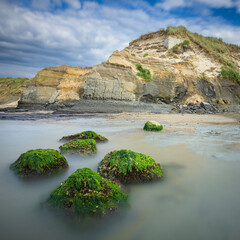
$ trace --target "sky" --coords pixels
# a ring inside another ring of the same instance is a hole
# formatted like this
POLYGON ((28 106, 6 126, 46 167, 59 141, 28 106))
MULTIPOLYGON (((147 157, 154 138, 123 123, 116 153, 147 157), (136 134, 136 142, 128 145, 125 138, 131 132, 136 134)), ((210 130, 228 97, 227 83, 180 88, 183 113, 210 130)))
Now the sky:
POLYGON ((149 32, 156 31, 169 26, 176 26, 183 25, 190 31, 199 33, 205 36, 211 36, 221 38, 226 42, 236 44, 240 46, 240 0, 137 0, 133 1, 129 0, 0 0, 0 77, 33 77, 40 70, 46 67, 53 66, 58 66, 64 64, 76 66, 91 66, 105 61, 116 50, 121 50, 128 45, 130 41, 136 39, 141 35, 149 32))

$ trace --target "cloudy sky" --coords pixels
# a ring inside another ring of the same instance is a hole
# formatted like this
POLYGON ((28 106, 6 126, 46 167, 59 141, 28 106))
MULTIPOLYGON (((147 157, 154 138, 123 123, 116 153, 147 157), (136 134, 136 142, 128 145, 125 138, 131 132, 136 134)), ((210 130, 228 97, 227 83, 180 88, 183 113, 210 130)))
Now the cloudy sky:
POLYGON ((0 0, 0 76, 25 77, 32 77, 41 69, 50 66, 56 66, 64 64, 76 66, 88 66, 100 63, 108 58, 108 57, 115 49, 122 50, 131 41, 146 33, 170 26, 176 26, 183 25, 191 31, 200 33, 207 36, 222 37, 226 42, 240 45, 240 0, 137 0, 133 1, 129 0, 0 0))

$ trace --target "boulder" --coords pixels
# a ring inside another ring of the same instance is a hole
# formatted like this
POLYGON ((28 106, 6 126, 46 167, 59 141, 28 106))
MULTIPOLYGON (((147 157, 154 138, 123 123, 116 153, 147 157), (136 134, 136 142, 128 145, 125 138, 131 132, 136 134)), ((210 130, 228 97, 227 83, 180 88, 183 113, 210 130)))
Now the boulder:
POLYGON ((206 110, 210 110, 211 109, 211 105, 209 103, 205 102, 202 102, 201 101, 200 106, 206 110))
POLYGON ((151 157, 140 153, 134 152, 130 150, 119 150, 117 151, 113 151, 107 154, 104 158, 99 164, 98 171, 100 175, 104 178, 109 179, 116 182, 125 183, 142 182, 162 178, 163 174, 160 165, 155 163, 155 160, 151 157))
POLYGON ((147 122, 146 122, 143 129, 146 131, 161 131, 163 128, 163 126, 159 123, 155 121, 149 121, 147 122))
POLYGON ((77 215, 83 217, 96 216, 100 216, 105 215, 119 208, 119 206, 123 205, 127 203, 128 195, 122 192, 118 186, 109 181, 104 179, 97 173, 88 168, 84 168, 77 170, 70 176, 55 190, 51 194, 47 201, 51 206, 58 209, 67 210, 72 214, 77 215))
POLYGON ((34 150, 30 150, 20 155, 20 156, 14 163, 10 165, 10 168, 15 171, 18 175, 23 176, 49 175, 65 168, 69 166, 66 160, 58 151, 51 149, 36 149, 34 150))
POLYGON ((83 131, 85 132, 78 133, 73 135, 63 136, 61 140, 65 140, 80 139, 93 139, 97 142, 102 142, 107 141, 109 140, 105 137, 96 133, 97 132, 91 131, 83 131))
POLYGON ((87 139, 83 140, 79 139, 74 139, 66 143, 59 147, 61 151, 61 153, 66 154, 76 153, 83 154, 87 154, 96 153, 96 141, 92 139, 87 139))

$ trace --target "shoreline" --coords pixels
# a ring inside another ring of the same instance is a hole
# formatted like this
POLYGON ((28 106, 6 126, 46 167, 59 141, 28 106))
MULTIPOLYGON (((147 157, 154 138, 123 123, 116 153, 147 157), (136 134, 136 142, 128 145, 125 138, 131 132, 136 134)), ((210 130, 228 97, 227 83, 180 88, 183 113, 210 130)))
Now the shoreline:
POLYGON ((49 120, 64 120, 80 118, 105 118, 112 121, 145 121, 152 120, 160 122, 167 122, 172 124, 181 125, 209 124, 232 125, 240 125, 240 115, 237 113, 229 113, 207 114, 184 114, 171 112, 167 113, 140 112, 132 112, 110 113, 77 113, 73 114, 65 113, 56 113, 52 111, 39 111, 17 112, 0 112, 0 120, 49 120))
POLYGON ((177 124, 195 124, 199 123, 228 124, 239 124, 240 120, 240 105, 216 105, 203 102, 196 104, 181 105, 177 104, 155 103, 150 103, 139 101, 130 102, 110 100, 93 100, 83 99, 79 101, 67 101, 60 104, 49 104, 45 105, 29 104, 23 104, 19 103, 17 107, 7 108, 0 108, 0 120, 38 120, 45 119, 62 120, 76 118, 85 118, 102 117, 113 120, 149 120, 173 122, 177 124))

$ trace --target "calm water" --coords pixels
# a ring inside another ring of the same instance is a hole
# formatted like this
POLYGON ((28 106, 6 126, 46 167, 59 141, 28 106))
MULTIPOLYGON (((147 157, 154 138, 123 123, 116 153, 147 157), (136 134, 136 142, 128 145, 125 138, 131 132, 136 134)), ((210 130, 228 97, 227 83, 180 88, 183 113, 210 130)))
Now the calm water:
MULTIPOLYGON (((240 240, 240 147, 240 131, 239 126, 221 125, 195 125, 195 132, 165 131, 158 133, 150 133, 141 131, 144 121, 112 121, 101 118, 93 118, 58 121, 0 121, 0 240, 6 240, 71 239, 88 240, 95 239, 112 240, 132 239, 141 240, 169 239, 191 240, 206 239, 240 240), (77 225, 60 216, 41 207, 41 203, 47 199, 51 191, 60 185, 62 181, 78 168, 88 167, 96 171, 98 162, 110 151, 125 148, 150 155, 162 165, 167 177, 162 181, 128 186, 130 208, 116 216, 109 217, 86 226, 77 225), (64 135, 72 134, 89 129, 93 130, 109 138, 110 142, 97 145, 98 151, 96 155, 88 156, 66 156, 70 166, 68 170, 56 176, 39 180, 23 181, 16 177, 9 169, 9 165, 18 158, 20 154, 30 149, 39 148, 50 148, 57 149, 61 144, 58 140, 64 135)), ((169 124, 164 122, 166 129, 169 124)))

